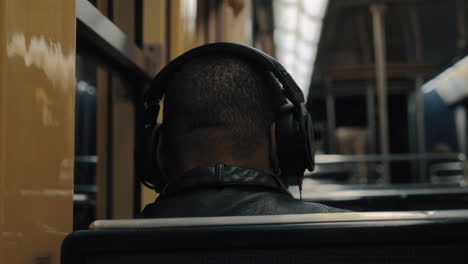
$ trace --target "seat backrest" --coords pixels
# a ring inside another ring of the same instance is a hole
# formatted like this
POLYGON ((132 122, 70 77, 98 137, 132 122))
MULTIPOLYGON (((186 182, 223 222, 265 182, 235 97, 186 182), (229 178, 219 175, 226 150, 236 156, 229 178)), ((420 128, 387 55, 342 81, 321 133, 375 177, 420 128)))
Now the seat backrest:
POLYGON ((293 263, 468 263, 468 210, 452 210, 448 211, 369 213, 352 213, 295 215, 189 218, 125 220, 96 221, 92 226, 93 230, 80 231, 70 234, 64 241, 62 247, 62 264, 129 263, 293 263))

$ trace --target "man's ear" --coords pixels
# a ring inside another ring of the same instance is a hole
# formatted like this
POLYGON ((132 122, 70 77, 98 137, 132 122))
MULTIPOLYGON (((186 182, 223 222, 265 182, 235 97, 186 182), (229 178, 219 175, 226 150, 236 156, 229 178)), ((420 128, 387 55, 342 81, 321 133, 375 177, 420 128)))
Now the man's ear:
POLYGON ((270 127, 269 136, 269 150, 270 166, 272 169, 274 174, 280 174, 279 163, 279 161, 277 153, 277 148, 276 129, 276 124, 277 123, 273 122, 270 127))

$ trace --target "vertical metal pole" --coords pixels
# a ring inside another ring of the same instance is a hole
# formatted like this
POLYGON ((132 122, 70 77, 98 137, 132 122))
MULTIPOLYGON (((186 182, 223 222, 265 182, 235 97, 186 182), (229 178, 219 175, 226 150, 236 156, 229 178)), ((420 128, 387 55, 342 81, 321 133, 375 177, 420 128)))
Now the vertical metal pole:
MULTIPOLYGON (((372 16, 374 44, 375 58, 376 78, 378 102, 379 124, 379 130, 381 154, 384 156, 388 156, 389 152, 389 140, 387 94, 387 80, 386 57, 385 34, 383 14, 385 7, 381 5, 370 5, 370 11, 372 16)), ((383 183, 388 183, 390 179, 390 165, 388 161, 383 161, 382 180, 383 183)))
MULTIPOLYGON (((425 148, 425 135, 424 112, 424 94, 422 89, 423 83, 423 75, 418 75, 415 79, 415 96, 414 100, 415 104, 416 131, 417 143, 417 151, 420 156, 418 160, 419 174, 419 182, 427 182, 428 180, 427 174, 426 161, 424 157, 423 157, 426 151, 425 148)), ((410 20, 414 37, 414 48, 415 58, 418 63, 421 63, 423 59, 422 40, 419 19, 418 11, 414 6, 410 10, 410 20)))
POLYGON ((336 132, 336 126, 335 105, 333 95, 332 96, 331 90, 332 80, 327 78, 326 83, 326 111, 327 121, 328 141, 329 149, 330 153, 337 153, 336 132))

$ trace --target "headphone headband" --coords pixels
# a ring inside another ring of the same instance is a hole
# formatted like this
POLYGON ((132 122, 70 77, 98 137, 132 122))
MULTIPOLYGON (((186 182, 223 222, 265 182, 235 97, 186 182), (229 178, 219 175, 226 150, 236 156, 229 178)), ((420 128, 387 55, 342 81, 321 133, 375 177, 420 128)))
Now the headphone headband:
POLYGON ((262 67, 263 72, 264 71, 273 73, 276 80, 281 84, 282 94, 295 105, 298 105, 305 102, 304 96, 300 88, 285 69, 277 60, 265 53, 256 49, 239 44, 222 42, 209 44, 195 48, 179 56, 171 62, 163 69, 156 76, 151 83, 150 89, 146 95, 145 100, 145 107, 147 111, 151 111, 150 108, 158 106, 164 95, 167 87, 164 82, 168 80, 170 75, 174 72, 174 70, 182 65, 187 61, 195 57, 200 57, 205 55, 218 54, 230 54, 244 59, 262 67))

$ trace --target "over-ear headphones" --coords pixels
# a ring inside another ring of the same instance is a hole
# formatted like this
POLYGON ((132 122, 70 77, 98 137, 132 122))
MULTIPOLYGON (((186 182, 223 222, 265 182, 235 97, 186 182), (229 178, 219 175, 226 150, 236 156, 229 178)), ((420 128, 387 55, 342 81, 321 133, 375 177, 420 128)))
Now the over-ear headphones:
POLYGON ((263 52, 247 46, 231 43, 214 43, 195 48, 183 54, 172 61, 156 75, 144 97, 145 120, 144 159, 144 171, 139 177, 142 183, 149 188, 161 192, 170 181, 160 166, 160 157, 162 125, 156 123, 157 117, 160 111, 160 103, 165 93, 166 89, 170 89, 168 82, 180 66, 195 57, 217 54, 230 55, 241 58, 254 65, 259 71, 267 73, 276 91, 271 91, 278 94, 285 103, 278 110, 276 116, 276 136, 279 165, 281 172, 280 176, 286 184, 294 182, 301 184, 303 175, 306 168, 312 171, 314 167, 314 141, 312 120, 305 106, 305 99, 301 90, 289 74, 278 61, 263 52))

